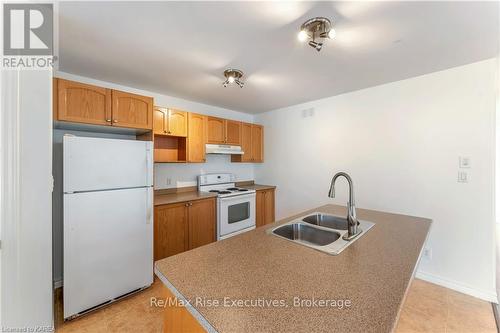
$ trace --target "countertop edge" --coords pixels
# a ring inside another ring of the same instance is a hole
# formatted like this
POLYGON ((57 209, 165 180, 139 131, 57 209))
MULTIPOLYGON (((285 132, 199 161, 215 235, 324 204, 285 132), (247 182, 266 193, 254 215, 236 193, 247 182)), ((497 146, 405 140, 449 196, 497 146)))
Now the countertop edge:
POLYGON ((175 297, 179 299, 187 305, 185 307, 189 312, 206 331, 210 333, 218 333, 212 325, 208 322, 206 318, 197 311, 191 304, 173 285, 157 268, 155 263, 154 271, 155 273, 165 286, 173 293, 175 297))
POLYGON ((258 184, 255 184, 251 185, 244 185, 239 187, 245 188, 254 189, 257 191, 262 190, 275 189, 278 187, 275 185, 268 185, 258 184))
MULTIPOLYGON (((215 198, 217 198, 217 193, 199 192, 193 189, 193 191, 166 193, 160 194, 154 193, 154 206, 158 206, 193 201, 215 198)), ((269 185, 254 184, 250 185, 245 185, 239 186, 243 188, 253 189, 257 191, 269 190, 278 188, 274 185, 269 185)))
POLYGON ((163 194, 155 195, 154 198, 154 206, 158 206, 185 202, 192 201, 196 201, 209 199, 213 199, 217 198, 217 194, 204 194, 201 196, 198 195, 198 192, 186 192, 181 195, 187 195, 191 194, 194 196, 187 198, 175 198, 176 194, 163 194), (165 197, 166 196, 171 196, 173 197, 169 200, 162 200, 161 197, 165 197))
POLYGON ((411 278, 408 282, 403 296, 397 312, 395 321, 394 321, 390 332, 392 333, 396 330, 400 317, 403 308, 410 289, 412 283, 415 278, 419 264, 424 252, 425 246, 428 240, 433 223, 433 219, 424 218, 429 221, 430 224, 424 241, 420 250, 420 252, 417 260, 415 264, 414 263, 413 271, 411 277, 411 278))

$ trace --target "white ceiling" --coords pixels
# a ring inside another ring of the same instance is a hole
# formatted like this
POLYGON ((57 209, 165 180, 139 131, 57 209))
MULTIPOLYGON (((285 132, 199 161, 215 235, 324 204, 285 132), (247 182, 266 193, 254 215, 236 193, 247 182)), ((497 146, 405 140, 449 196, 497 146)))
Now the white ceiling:
POLYGON ((59 4, 59 70, 244 112, 257 113, 436 71, 496 56, 498 51, 499 27, 499 4, 495 2, 149 2, 64 2, 59 4), (314 16, 324 16, 333 20, 337 35, 336 39, 328 41, 320 53, 299 42, 296 37, 300 23, 314 16), (223 69, 233 66, 244 71, 245 88, 241 89, 236 86, 222 87, 223 69))

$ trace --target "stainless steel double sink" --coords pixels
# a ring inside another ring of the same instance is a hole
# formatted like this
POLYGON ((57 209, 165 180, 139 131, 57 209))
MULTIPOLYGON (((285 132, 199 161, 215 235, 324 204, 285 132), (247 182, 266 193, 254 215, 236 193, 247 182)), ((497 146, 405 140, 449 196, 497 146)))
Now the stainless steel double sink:
POLYGON ((330 254, 335 255, 339 254, 346 248, 365 234, 371 228, 375 224, 367 221, 359 220, 359 225, 360 233, 354 239, 347 241, 342 238, 347 232, 347 218, 338 216, 325 214, 320 212, 316 212, 270 229, 267 232, 273 235, 293 242, 305 246, 330 254))

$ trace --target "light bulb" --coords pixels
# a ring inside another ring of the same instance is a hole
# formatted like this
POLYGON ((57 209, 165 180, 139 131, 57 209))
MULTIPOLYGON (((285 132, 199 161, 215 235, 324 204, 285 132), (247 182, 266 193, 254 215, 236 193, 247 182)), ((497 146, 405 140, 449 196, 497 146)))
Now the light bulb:
POLYGON ((228 80, 229 83, 233 83, 235 80, 236 79, 232 76, 230 76, 229 75, 228 80))
POLYGON ((328 36, 331 40, 332 39, 336 36, 336 33, 334 29, 332 28, 331 28, 328 34, 328 36))
POLYGON ((309 36, 308 35, 306 31, 305 30, 301 30, 298 34, 298 37, 299 41, 303 42, 307 40, 309 36))

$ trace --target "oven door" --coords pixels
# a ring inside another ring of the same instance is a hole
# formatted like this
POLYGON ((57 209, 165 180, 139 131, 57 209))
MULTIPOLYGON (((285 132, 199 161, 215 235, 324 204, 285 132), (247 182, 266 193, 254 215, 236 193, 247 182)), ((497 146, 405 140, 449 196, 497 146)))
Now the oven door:
POLYGON ((255 193, 236 196, 220 198, 219 205, 219 219, 218 238, 220 239, 230 234, 243 230, 243 229, 255 227, 255 216, 256 212, 255 205, 255 193))

